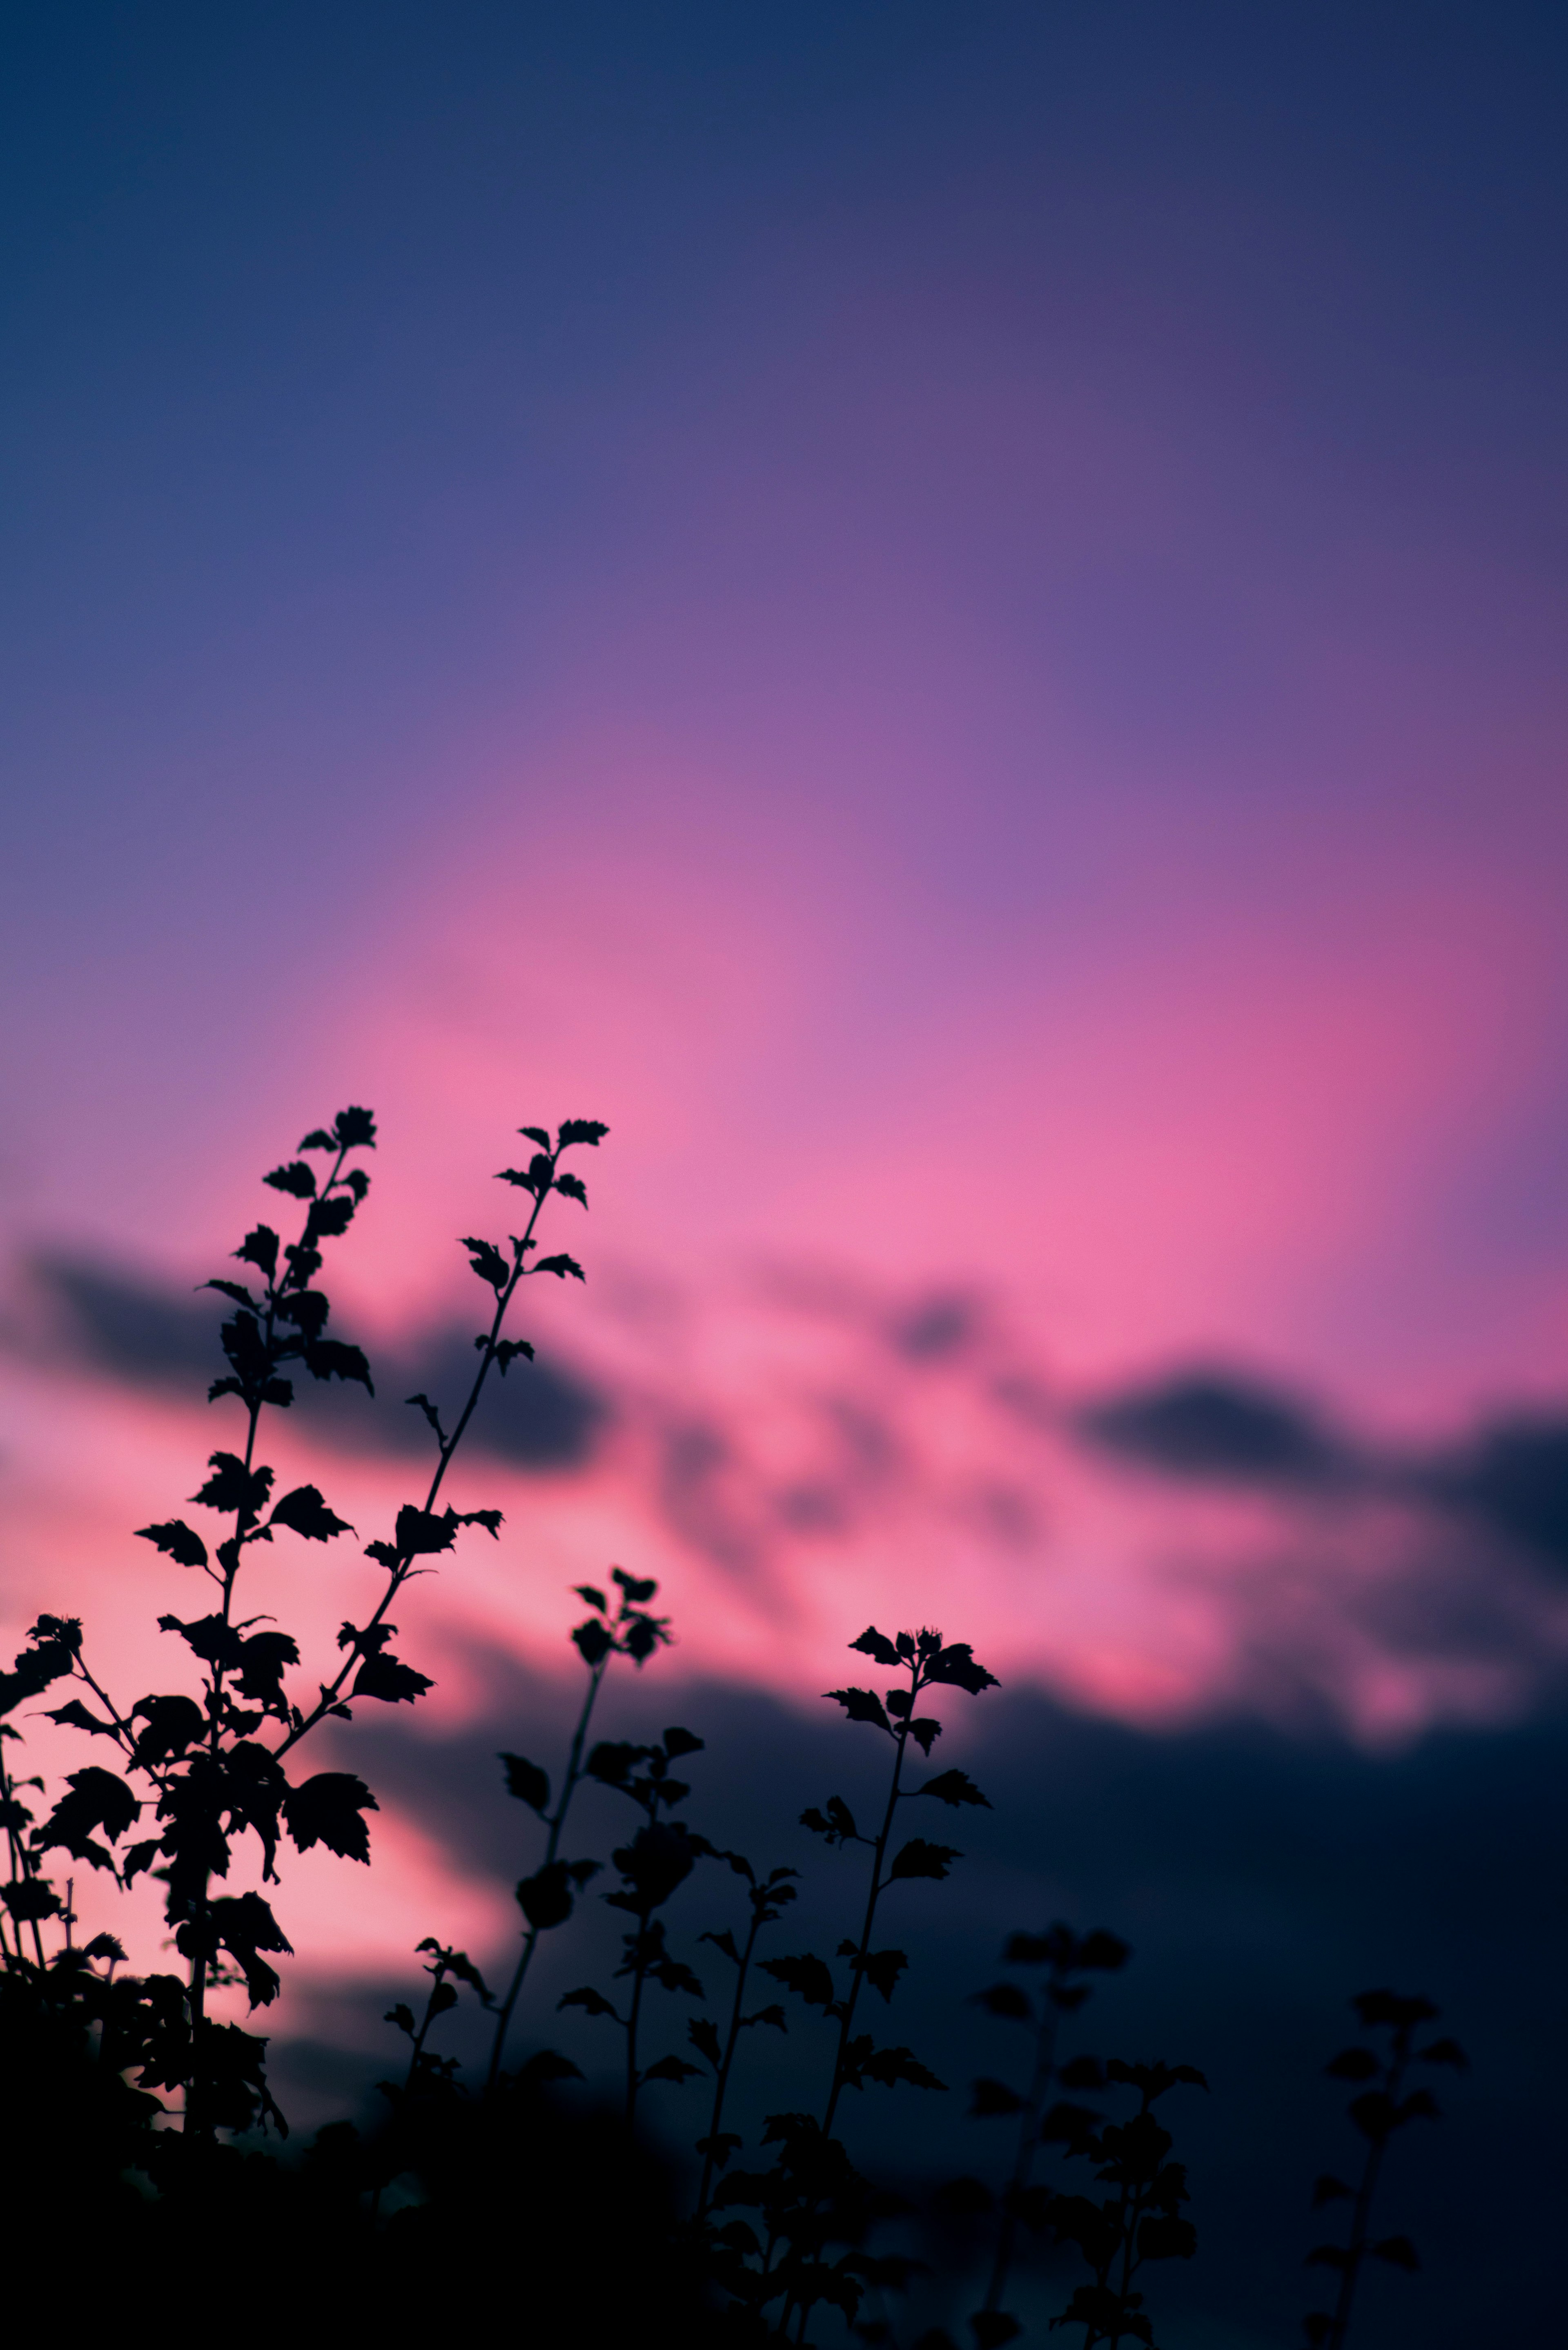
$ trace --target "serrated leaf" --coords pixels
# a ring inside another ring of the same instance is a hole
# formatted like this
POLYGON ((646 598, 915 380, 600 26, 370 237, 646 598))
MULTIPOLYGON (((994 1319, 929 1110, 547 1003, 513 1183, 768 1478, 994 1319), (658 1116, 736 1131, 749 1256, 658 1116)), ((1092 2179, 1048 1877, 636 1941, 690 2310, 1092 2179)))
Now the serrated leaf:
POLYGON ((202 1539, 180 1520, 153 1524, 136 1530, 137 1537, 152 1542, 160 1551, 182 1566, 202 1567, 208 1564, 208 1552, 202 1539))
POLYGON ((909 1840, 895 1857, 888 1871, 888 1882, 916 1878, 946 1879, 951 1861, 963 1856, 957 1849, 936 1845, 918 1837, 909 1840))
POLYGON ((929 1781, 917 1793, 923 1796, 932 1796, 950 1806, 970 1805, 990 1808, 989 1801, 962 1770, 951 1769, 929 1781))
POLYGON ((283 1798, 282 1809, 292 1840, 302 1853, 319 1842, 336 1855, 367 1864, 369 1860, 369 1829, 363 1813, 379 1807, 375 1797, 355 1773, 329 1772, 318 1773, 288 1792, 283 1798))
POLYGON ((318 1489, 308 1484, 292 1490, 273 1505, 269 1521, 271 1526, 282 1525, 309 1540, 325 1542, 347 1531, 355 1531, 348 1523, 337 1516, 326 1504, 318 1489))
POLYGON ((316 1177, 312 1170, 300 1159, 275 1168, 261 1180, 269 1186, 297 1198, 315 1201, 317 1190, 316 1177))
POLYGON ((848 1644, 850 1649, 867 1654, 876 1661, 889 1669, 898 1669, 904 1661, 898 1648, 873 1626, 869 1626, 859 1637, 848 1644))
POLYGON ((527 1804, 542 1816, 547 1813, 550 1800, 550 1781, 544 1769, 524 1757, 504 1751, 499 1757, 504 1766, 505 1779, 508 1793, 527 1804))
POLYGON ((891 1735, 891 1725, 881 1702, 873 1692, 857 1688, 826 1691, 824 1696, 842 1705, 850 1720, 877 1727, 891 1735))
POLYGON ((560 1253, 541 1260, 531 1269, 534 1274, 549 1274, 564 1278, 569 1276, 581 1282, 586 1281, 586 1275, 580 1264, 568 1254, 560 1253))

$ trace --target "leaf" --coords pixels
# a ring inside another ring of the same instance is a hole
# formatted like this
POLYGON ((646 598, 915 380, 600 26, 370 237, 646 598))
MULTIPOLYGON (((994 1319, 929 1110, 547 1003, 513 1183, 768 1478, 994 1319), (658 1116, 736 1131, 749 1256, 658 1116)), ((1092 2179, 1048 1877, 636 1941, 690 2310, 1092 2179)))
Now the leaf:
POLYGON ((706 1931, 699 1934, 698 1940, 710 1942, 736 1965, 741 1964, 741 1954, 735 1944, 732 1931, 727 1928, 718 1931, 706 1931))
POLYGON ((158 1620, 160 1630, 174 1630, 180 1633, 194 1654, 204 1662, 227 1668, 238 1666, 243 1651, 242 1635, 220 1615, 213 1614, 187 1623, 171 1615, 161 1616, 158 1620))
POLYGON ((551 1138, 546 1130, 533 1127, 524 1127, 518 1130, 523 1137, 537 1144, 541 1149, 547 1152, 551 1147, 551 1138))
POLYGON ((547 1773, 539 1766, 518 1754, 504 1752, 498 1756, 504 1765, 507 1792, 526 1804, 543 1817, 547 1813, 550 1798, 550 1784, 547 1773))
POLYGON ((950 1806, 974 1805, 990 1808, 989 1801, 962 1770, 951 1769, 927 1782, 917 1793, 923 1796, 933 1796, 950 1806))
POLYGON ((369 1825, 362 1814, 379 1807, 375 1797, 355 1773, 329 1772, 317 1773, 286 1794, 281 1805, 291 1838, 302 1853, 319 1842, 337 1856, 369 1864, 369 1825))
POLYGON ((152 1767, 182 1754, 187 1747, 203 1738, 208 1724, 201 1708, 186 1695, 177 1694, 143 1698, 132 1711, 131 1721, 144 1716, 146 1726, 138 1737, 131 1758, 140 1767, 152 1767))
POLYGON ((867 2078, 888 2087, 903 2084, 929 2090, 944 2091, 947 2085, 914 2057, 911 2051, 902 2046, 873 2051, 859 2061, 857 2069, 867 2078))
POLYGON ((981 2077, 972 2084, 971 2118, 985 2118, 1012 2115, 1023 2109, 1025 2100, 1008 2085, 992 2078, 981 2077))
POLYGON ((620 2019, 617 2011, 597 1990, 590 1986, 577 1989, 564 1995, 557 2002, 557 2010, 572 2006, 580 2006, 591 2016, 608 2016, 618 2022, 620 2019))
POLYGON ((1408 2237, 1398 2235, 1387 2238, 1371 2245, 1370 2250, 1374 2257, 1411 2272, 1417 2272, 1420 2262, 1408 2237))
POLYGON ((700 2068, 671 2054, 660 2059, 640 2074, 641 2082, 666 2081, 678 2085, 700 2074, 700 2068))
POLYGON ((535 1358, 535 1349, 530 1342, 509 1339, 497 1342, 493 1350, 493 1358, 497 1363, 504 1378, 513 1360, 521 1357, 532 1362, 535 1358))
POLYGON ((835 1993, 832 1977, 825 1962, 813 1954, 801 1954, 760 1961, 761 1970, 770 1975, 810 2005, 818 2005, 826 2009, 833 2003, 835 1993))
POLYGON ((179 1565, 189 1567, 202 1567, 208 1564, 208 1552, 202 1539, 182 1522, 177 1520, 151 1525, 136 1530, 137 1537, 153 1542, 160 1552, 170 1556, 179 1565))
POLYGON ((891 1726, 882 1704, 873 1692, 857 1688, 826 1691, 825 1696, 841 1704, 851 1721, 868 1723, 878 1728, 891 1735, 891 1726))
POLYGON ((563 1278, 570 1276, 580 1282, 586 1281, 586 1275, 580 1264, 568 1254, 560 1253, 541 1260, 531 1268, 534 1274, 550 1274, 563 1278))
POLYGON ((234 1513, 257 1518, 265 1506, 275 1472, 265 1466, 248 1471, 242 1459, 227 1451, 218 1451, 208 1457, 213 1473, 192 1501, 222 1513, 234 1513))
POLYGON ((566 1921, 571 1915, 574 1902, 573 1884, 567 1865, 558 1860, 550 1863, 515 1887, 515 1896, 530 1926, 537 1931, 548 1930, 566 1921))
POLYGON ((46 1717, 57 1724, 86 1730, 91 1733, 114 1737, 118 1734, 113 1724, 99 1720, 88 1712, 80 1701, 73 1700, 60 1709, 48 1712, 46 1717))
POLYGON ((275 1273, 279 1243, 279 1235, 269 1227, 259 1225, 248 1232, 241 1247, 233 1253, 236 1259, 255 1264, 270 1281, 275 1273))
POLYGON ((67 1777, 70 1792, 57 1803, 47 1823, 35 1834, 34 1844, 37 1851, 60 1847, 96 1867, 113 1866, 112 1858, 93 1842, 93 1831, 100 1829, 112 1844, 139 1817, 141 1804, 119 1775, 97 1766, 90 1766, 67 1777))
POLYGON ((981 2005, 990 2014, 1000 2019, 1030 2022, 1033 2021, 1033 2011, 1028 1997, 1015 1984, 999 1983, 973 1996, 976 2003, 981 2005))
POLYGON ((0 1898, 14 1919, 19 1922, 29 1920, 36 1921, 56 1915, 61 1908, 59 1898, 47 1882, 38 1879, 23 1878, 14 1880, 0 1889, 0 1898))
POLYGON ((324 1196, 313 1202, 308 1213, 303 1243, 308 1246, 319 1239, 340 1236, 347 1229, 356 1212, 357 1198, 347 1193, 338 1193, 331 1197, 324 1196))
POLYGON ((932 1717, 919 1717, 911 1721, 909 1726, 909 1734, 920 1747, 923 1753, 929 1758, 932 1743, 941 1733, 941 1723, 932 1717))
POLYGON ((899 1975, 907 1969, 909 1962, 906 1953, 895 1949, 867 1954, 861 1971, 886 2002, 889 2002, 899 1975))
POLYGON ((312 1170, 300 1159, 275 1168, 262 1179, 265 1184, 281 1191, 303 1199, 314 1200, 317 1192, 316 1178, 312 1170))
POLYGON ((525 2060, 514 2077, 518 2086, 542 2086, 556 2081, 584 2078, 581 2068, 555 2050, 542 2049, 525 2060))
POLYGON ((335 1514, 325 1503, 322 1494, 314 1485, 306 1484, 286 1494, 273 1505, 269 1523, 274 1526, 281 1524, 308 1540, 325 1542, 353 1527, 335 1514))
POLYGON ((1469 2061, 1459 2045, 1453 2038, 1442 2038, 1416 2052, 1417 2056, 1422 2061, 1451 2066, 1458 2070, 1468 2070, 1469 2061))
POLYGON ((334 1140, 340 1149, 346 1150, 357 1148, 374 1148, 376 1144, 375 1118, 372 1112, 361 1107, 350 1106, 337 1112, 334 1123, 334 1140))
POLYGON ((957 1849, 939 1846, 918 1837, 909 1840, 896 1856, 888 1871, 888 1882, 916 1878, 946 1879, 951 1861, 963 1856, 957 1849))
POLYGON ((614 1638, 603 1621, 597 1617, 590 1617, 574 1629, 570 1637, 589 1667, 596 1667, 615 1648, 614 1638))
POLYGON ((386 1702, 414 1701, 434 1685, 431 1679, 387 1653, 364 1655, 350 1696, 375 1699, 386 1702))
POLYGON ((254 1313, 259 1311, 256 1301, 248 1290, 241 1284, 225 1279, 213 1278, 201 1286, 218 1291, 238 1305, 250 1310, 254 1313))
POLYGON ((898 1669, 904 1660, 897 1648, 873 1626, 868 1626, 866 1631, 848 1645, 852 1650, 866 1653, 876 1661, 891 1669, 898 1669))
POLYGON ((971 2314, 969 2323, 978 2350, 1002 2350, 1002 2345, 1013 2340, 1023 2330, 1020 2321, 1004 2312, 983 2310, 971 2314))
MULTIPOLYGON (((608 1126, 597 1120, 568 1119, 560 1126, 556 1147, 557 1152, 580 1145, 596 1147, 609 1131, 608 1126)), ((532 1138, 532 1129, 524 1129, 532 1138)))
POLYGON ((1336 2199, 1354 2199, 1355 2189, 1333 2175, 1324 2173, 1315 2180, 1312 2200, 1312 2209, 1315 2210, 1336 2199))
POLYGON ((703 2017, 690 2019, 688 2026, 689 2039, 717 2073, 722 2066, 722 2051, 717 2028, 711 2019, 703 2017))
POLYGON ((705 1741, 679 1726, 666 1728, 663 1733, 662 1743, 667 1758, 673 1760, 705 1750, 705 1741))
POLYGON ((297 1646, 291 1636, 276 1631, 261 1631, 244 1639, 239 1664, 239 1694, 266 1704, 280 1705, 283 1700, 282 1675, 285 1666, 300 1662, 297 1646))
POLYGON ((784 2011, 777 2003, 769 2005, 751 2014, 741 2017, 740 2022, 742 2027, 764 2025, 787 2033, 787 2024, 784 2011))
POLYGON ((1197 2231, 1190 2222, 1174 2215, 1147 2217, 1139 2223, 1137 2239, 1138 2256, 1146 2261, 1174 2258, 1191 2259, 1197 2251, 1197 2231))
POLYGON ((413 1505, 404 1505, 399 1509, 395 1528, 395 1546, 400 1558, 440 1554, 452 1547, 457 1529, 457 1515, 450 1510, 441 1514, 428 1513, 413 1505))
POLYGON ((152 1838, 139 1843, 129 1849, 123 1857, 121 1870, 122 1881, 128 1888, 135 1877, 149 1868, 162 1848, 161 1838, 152 1838))
POLYGON ((586 1189, 579 1178, 570 1172, 556 1176, 554 1188, 561 1194, 576 1201, 587 1210, 588 1203, 586 1189))
POLYGON ((316 1339, 306 1342, 302 1357, 308 1371, 317 1381, 334 1378, 359 1383, 373 1396, 374 1388, 368 1360, 361 1349, 356 1346, 330 1339, 316 1339))
POLYGON ((499 1293, 505 1290, 513 1276, 514 1268, 492 1243, 473 1236, 464 1236, 458 1243, 470 1253, 472 1269, 480 1279, 499 1293))
POLYGON ((928 1681, 959 1687, 977 1696, 988 1688, 1001 1686, 996 1678, 975 1661, 969 1643, 955 1643, 942 1648, 925 1664, 922 1678, 928 1681))

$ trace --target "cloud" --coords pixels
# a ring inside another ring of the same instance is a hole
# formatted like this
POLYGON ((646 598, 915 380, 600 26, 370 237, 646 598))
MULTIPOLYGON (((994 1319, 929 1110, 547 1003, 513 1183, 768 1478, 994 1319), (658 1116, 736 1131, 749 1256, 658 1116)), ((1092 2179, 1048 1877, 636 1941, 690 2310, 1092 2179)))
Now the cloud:
POLYGON ((1299 1404, 1235 1371, 1192 1370, 1103 1399, 1078 1411, 1075 1425, 1093 1443, 1171 1476, 1240 1484, 1312 1485, 1345 1472, 1348 1458, 1299 1404))
POLYGON ((1568 1572, 1568 1418, 1517 1418, 1503 1419, 1432 1465, 1428 1480, 1434 1501, 1502 1535, 1557 1574, 1568 1572))
MULTIPOLYGON (((34 1268, 51 1301, 66 1307, 66 1342, 127 1383, 177 1387, 190 1394, 222 1368, 217 1326, 228 1305, 201 1295, 194 1299, 110 1267, 59 1254, 36 1258, 34 1268)), ((448 1327, 428 1333, 402 1350, 379 1348, 371 1363, 378 1393, 373 1400, 357 1387, 296 1378, 294 1409, 329 1442, 344 1450, 426 1454, 431 1447, 425 1421, 402 1402, 410 1393, 462 1394, 472 1378, 475 1359, 472 1338, 448 1327)), ((488 1380, 470 1433, 474 1448, 526 1469, 569 1469, 585 1465, 593 1454, 609 1411, 607 1399, 580 1376, 556 1364, 517 1362, 506 1378, 488 1380)))

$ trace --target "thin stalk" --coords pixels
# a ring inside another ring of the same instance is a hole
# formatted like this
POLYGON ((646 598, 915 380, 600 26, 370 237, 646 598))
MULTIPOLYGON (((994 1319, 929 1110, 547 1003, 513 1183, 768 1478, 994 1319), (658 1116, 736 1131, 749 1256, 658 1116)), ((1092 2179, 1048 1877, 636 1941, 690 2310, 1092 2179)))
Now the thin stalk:
MULTIPOLYGON (((1353 2210, 1351 2237, 1346 2265, 1341 2273, 1340 2286, 1326 2350, 1342 2350, 1346 2337, 1358 2277, 1365 2257, 1373 2199, 1389 2138, 1388 2132, 1371 2141, 1353 2210)), ((1398 2032, 1383 2086, 1391 2103, 1396 2106, 1409 2056, 1411 2034, 1407 2027, 1398 2032)))
POLYGON ((1019 2200, 1028 2183, 1038 2144, 1041 2109, 1054 2068, 1055 2048, 1061 2016, 1046 1992, 1043 1993, 1044 2011, 1037 2037, 1035 2064, 1025 2106, 1020 2116, 1018 2141, 1012 2175, 1005 2193, 996 2251, 982 2307, 987 2313, 998 2310, 1011 2265, 1016 2238, 1019 2200))
POLYGON ((731 2071, 736 2052, 746 1978, 763 1921, 763 1904, 754 1901, 752 1923, 739 1964, 734 1999, 722 2065, 716 2077, 714 2098, 708 2133, 709 2143, 701 2181, 695 2216, 700 2220, 707 2211, 715 2161, 715 2142, 719 2134, 731 2071))
POLYGON ((833 2076, 822 2126, 825 2137, 829 2134, 845 2080, 845 2060, 864 1973, 880 1892, 886 1888, 880 1873, 900 1794, 899 1783, 915 1700, 921 1684, 919 1660, 910 1664, 911 1684, 909 1710, 894 1727, 895 1756, 884 1819, 874 1846, 872 1870, 863 1926, 843 2013, 833 2076))
MULTIPOLYGON (((547 1867, 556 1860, 560 1841, 573 1794, 582 1775, 582 1755, 592 1713, 613 1649, 609 1649, 590 1670, 589 1682, 571 1744, 566 1773, 556 1809, 549 1821, 549 1833, 543 1866, 547 1867)), ((514 1970, 499 2011, 486 2081, 486 2092, 495 2088, 512 2016, 530 1968, 541 1929, 528 1925, 514 1970)))

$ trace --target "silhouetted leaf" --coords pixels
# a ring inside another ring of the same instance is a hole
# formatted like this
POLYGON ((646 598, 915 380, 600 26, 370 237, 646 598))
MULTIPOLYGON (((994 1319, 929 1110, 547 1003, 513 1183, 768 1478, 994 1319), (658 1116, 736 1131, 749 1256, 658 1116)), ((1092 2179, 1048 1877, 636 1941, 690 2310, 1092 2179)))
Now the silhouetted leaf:
POLYGON ((265 1465, 248 1471, 240 1457, 220 1451, 208 1458, 213 1472, 192 1501, 219 1512, 241 1513, 258 1517, 265 1506, 274 1478, 274 1471, 265 1465))
POLYGON ((282 1703, 282 1675, 286 1666, 300 1662, 297 1648, 293 1637, 278 1631, 265 1630, 247 1636, 243 1642, 239 1661, 238 1689, 242 1695, 275 1707, 282 1703))
POLYGON ((250 1232, 240 1248, 233 1253, 236 1258, 255 1264, 270 1281, 275 1273, 279 1243, 279 1235, 269 1227, 261 1224, 250 1232))
POLYGON ((571 1916, 574 1900, 573 1882, 566 1865, 559 1860, 547 1864, 531 1877, 517 1883, 515 1896, 530 1926, 538 1931, 548 1930, 565 1922, 571 1916))
POLYGON ((547 1812, 550 1799, 550 1783, 546 1772, 524 1757, 504 1751, 498 1758, 504 1762, 507 1792, 526 1804, 542 1816, 547 1812))
POLYGON ((0 1898, 12 1917, 19 1922, 43 1919, 57 1914, 62 1907, 58 1898, 50 1886, 39 1879, 22 1878, 14 1880, 0 1889, 0 1898))
POLYGON ((985 2118, 1012 2115, 1023 2109, 1025 2100, 1004 2083, 983 2076, 972 2084, 971 2117, 985 2118))
POLYGON ((150 1768, 182 1754, 187 1747, 203 1739, 207 1726, 205 1714, 192 1700, 182 1694, 146 1697, 132 1710, 131 1720, 144 1718, 146 1726, 138 1737, 131 1759, 140 1765, 150 1768))
POLYGON ((917 1717, 909 1723, 909 1733, 928 1758, 934 1742, 941 1733, 941 1724, 937 1719, 929 1717, 917 1717))
POLYGON ((933 1796, 950 1806, 970 1805, 990 1808, 989 1801, 963 1771, 951 1769, 929 1781, 917 1793, 924 1796, 933 1796))
POLYGON ((943 1648, 925 1664, 923 1678, 931 1682, 958 1686, 971 1694, 979 1694, 988 1688, 1000 1685, 995 1677, 975 1661, 968 1643, 955 1643, 943 1648))
POLYGON ((58 1800, 46 1824, 35 1833, 34 1843, 37 1851, 59 1847, 97 1867, 113 1867, 112 1858, 93 1839, 93 1831, 101 1829, 112 1844, 140 1816, 140 1804, 119 1775, 94 1765, 89 1767, 67 1776, 71 1792, 58 1800))
POLYGON ((369 1363, 361 1349, 356 1346, 330 1339, 317 1339, 305 1343, 302 1356, 307 1369, 317 1380, 337 1379, 362 1384, 372 1396, 374 1391, 369 1363))
POLYGON ((1417 2056, 1423 2061, 1450 2066, 1458 2070, 1467 2070, 1469 2065, 1469 2059, 1456 2040, 1445 2037, 1416 2052, 1417 2056))
POLYGON ((433 1685, 432 1680, 388 1653, 364 1655, 350 1694, 354 1698, 369 1698, 386 1702, 414 1701, 433 1685))
POLYGON ((259 1311, 256 1301, 246 1288, 240 1284, 225 1279, 214 1278, 201 1285, 217 1291, 253 1313, 259 1311))
POLYGON ((869 1723, 891 1734, 891 1727, 882 1703, 873 1692, 857 1688, 836 1690, 825 1693, 826 1697, 841 1704, 851 1721, 869 1723))
POLYGON ((1397 2235, 1379 2241, 1369 2247, 1372 2255, 1412 2273, 1419 2269, 1419 2262, 1415 2249, 1407 2236, 1397 2235))
POLYGON ((859 2060, 858 2070, 867 2078, 888 2087, 903 2084, 929 2090, 943 2091, 947 2086, 904 2046, 873 2051, 859 2060))
POLYGON ((352 1773, 331 1772, 316 1774, 284 1795, 281 1808, 294 1843, 302 1853, 319 1842, 337 1856, 368 1864, 369 1859, 369 1829, 363 1813, 379 1807, 376 1798, 358 1778, 352 1773))
POLYGON ((895 1857, 888 1871, 888 1882, 918 1878, 946 1879, 951 1861, 963 1856, 957 1849, 932 1844, 918 1836, 909 1840, 895 1857))
POLYGON ((906 1953, 895 1949, 867 1954, 861 1970, 865 1977, 886 2002, 889 2002, 900 1973, 907 1969, 909 1962, 906 1953))
POLYGON ((308 1484, 293 1490, 273 1504, 269 1523, 272 1526, 284 1525, 306 1539, 325 1542, 346 1531, 355 1530, 346 1522, 337 1517, 325 1503, 319 1490, 308 1484))
POLYGON ((570 2006, 581 2006, 589 2016, 607 2016, 618 2022, 618 2014, 611 2003, 591 1985, 567 1992, 557 2002, 557 2009, 564 2009, 570 2006))
POLYGON ((504 1290, 512 1279, 514 1268, 493 1243, 472 1236, 465 1236, 457 1243, 469 1251, 472 1268, 479 1278, 499 1293, 504 1290))
POLYGON ((704 1750, 706 1742, 682 1728, 673 1725, 663 1731, 662 1743, 667 1756, 672 1760, 704 1750))
POLYGON ((535 1274, 550 1274, 562 1278, 569 1276, 581 1282, 586 1280, 586 1275, 580 1264, 567 1253, 558 1253, 538 1261, 531 1270, 535 1274))
POLYGON ((706 2059, 716 2072, 721 2068, 722 2052, 717 2028, 710 2019, 703 2017, 690 2019, 688 2026, 688 2035, 692 2043, 706 2059))
POLYGON ((889 1669, 898 1669, 904 1660, 897 1648, 873 1626, 868 1626, 865 1632, 848 1645, 851 1649, 866 1653, 876 1661, 889 1669))
POLYGON ((493 1357, 504 1378, 512 1361, 520 1357, 532 1362, 535 1358, 535 1349, 531 1343, 524 1340, 508 1339, 497 1342, 493 1348, 493 1357))
POLYGON ((159 1550, 182 1566, 200 1567, 208 1564, 208 1552, 202 1539, 180 1520, 152 1524, 136 1531, 138 1537, 153 1542, 159 1550))
POLYGON ((1336 2199, 1354 2199, 1355 2189, 1333 2175, 1325 2174, 1319 2176, 1314 2184, 1311 2207, 1315 2210, 1336 2199))
POLYGON ((811 2005, 830 2006, 835 1997, 833 1979, 824 1961, 810 1953, 760 1961, 761 1970, 770 1975, 811 2005))
POLYGON ((47 1718, 57 1723, 87 1731, 93 1734, 115 1737, 117 1733, 113 1725, 92 1715, 80 1701, 72 1700, 64 1707, 47 1713, 47 1718))
POLYGON ((317 1192, 316 1178, 312 1170, 300 1159, 275 1168, 262 1179, 268 1186, 301 1199, 314 1200, 317 1192))
POLYGON ((611 1653, 615 1646, 614 1638, 603 1621, 597 1617, 587 1619, 574 1629, 570 1637, 590 1668, 596 1667, 611 1653))
POLYGON ((1015 1984, 999 1983, 975 1995, 975 2003, 981 2005, 992 2015, 1004 2020, 1033 2021, 1033 2010, 1028 1998, 1015 1984))
POLYGON ((582 1145, 596 1147, 609 1131, 607 1125, 594 1119, 570 1119, 564 1122, 559 1128, 556 1145, 557 1152, 572 1147, 582 1145))

